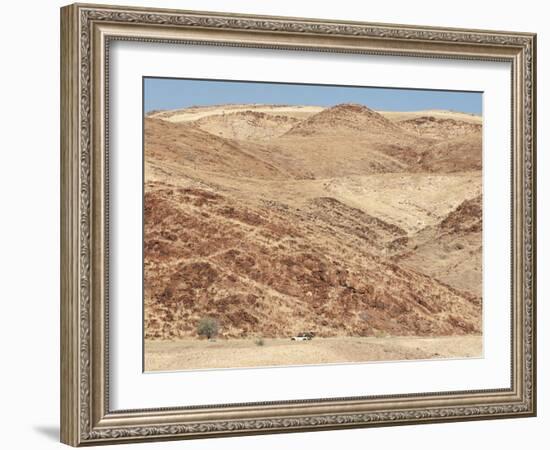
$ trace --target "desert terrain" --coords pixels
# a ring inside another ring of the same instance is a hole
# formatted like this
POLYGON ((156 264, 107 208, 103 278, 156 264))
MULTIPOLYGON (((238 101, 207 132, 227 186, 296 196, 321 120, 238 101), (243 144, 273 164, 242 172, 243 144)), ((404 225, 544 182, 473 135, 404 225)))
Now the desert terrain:
POLYGON ((314 364, 349 363, 372 361, 387 361, 422 360, 443 358, 447 359, 471 357, 479 357, 482 353, 482 337, 477 335, 468 336, 420 337, 328 337, 305 342, 293 342, 288 339, 265 339, 260 347, 254 339, 220 339, 213 341, 190 339, 167 341, 145 341, 146 366, 148 371, 170 371, 188 368, 197 369, 210 369, 223 367, 244 368, 276 366, 281 364, 295 366, 314 364))
POLYGON ((452 111, 378 112, 363 105, 341 104, 330 107, 275 105, 219 105, 148 113, 144 119, 144 298, 145 370, 157 370, 401 359, 480 356, 482 324, 482 180, 481 173, 482 117, 452 111), (196 326, 203 317, 215 318, 220 327, 216 343, 199 339, 196 326), (317 334, 312 341, 291 344, 288 338, 305 330, 317 334), (266 346, 251 345, 257 339, 265 340, 266 346))

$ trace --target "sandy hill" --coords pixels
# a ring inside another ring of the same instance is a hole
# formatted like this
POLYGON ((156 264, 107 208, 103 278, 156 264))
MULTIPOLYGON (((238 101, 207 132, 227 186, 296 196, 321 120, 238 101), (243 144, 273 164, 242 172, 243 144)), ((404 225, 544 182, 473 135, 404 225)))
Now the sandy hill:
POLYGON ((431 275, 444 282, 457 288, 469 291, 480 297, 482 296, 482 250, 481 246, 482 238, 482 199, 480 195, 463 202, 438 223, 422 230, 410 239, 406 250, 400 249, 401 253, 393 260, 407 266, 413 267, 431 275))
POLYGON ((253 174, 254 178, 287 178, 292 175, 287 174, 287 168, 270 160, 270 150, 256 143, 240 142, 225 138, 203 130, 194 124, 184 123, 172 123, 167 121, 145 118, 146 165, 157 166, 170 166, 162 168, 160 177, 173 175, 179 176, 181 171, 192 170, 205 170, 245 177, 253 174))
POLYGON ((375 111, 363 105, 351 104, 341 104, 327 108, 311 116, 297 124, 285 134, 291 136, 295 135, 306 136, 318 133, 340 133, 350 130, 358 131, 362 133, 368 133, 369 135, 382 133, 382 134, 402 131, 399 127, 375 111))
POLYGON ((438 139, 449 139, 466 135, 475 135, 481 132, 482 124, 478 123, 450 118, 439 118, 427 115, 405 120, 398 122, 399 126, 405 129, 423 136, 438 139))
POLYGON ((145 120, 145 333, 151 339, 193 336, 197 320, 206 315, 216 316, 222 324, 222 336, 249 336, 284 337, 307 328, 324 336, 347 335, 444 335, 478 333, 481 327, 481 125, 473 116, 425 112, 395 115, 380 113, 361 105, 345 104, 327 108, 280 105, 226 105, 150 113, 145 120))
POLYGON ((212 115, 204 117, 195 121, 195 125, 202 129, 211 133, 225 138, 237 140, 266 139, 277 137, 291 129, 295 124, 300 123, 300 119, 291 116, 274 114, 258 111, 240 111, 219 115, 212 115))
MULTIPOLYGON (((187 111, 164 112, 151 114, 147 120, 158 120, 175 125, 168 132, 177 135, 172 138, 176 143, 184 127, 192 127, 227 140, 228 144, 251 149, 250 154, 257 153, 263 159, 268 158, 269 162, 285 172, 300 173, 303 178, 313 178, 376 173, 427 171, 455 172, 481 169, 481 124, 459 120, 460 115, 449 113, 445 117, 441 111, 437 116, 422 115, 416 112, 414 117, 404 120, 392 120, 363 105, 342 104, 329 108, 253 105, 248 110, 242 105, 191 108, 187 111), (333 151, 335 142, 341 142, 337 152, 333 151), (272 151, 266 153, 266 146, 272 151)), ((195 134, 186 140, 191 144, 195 134)))

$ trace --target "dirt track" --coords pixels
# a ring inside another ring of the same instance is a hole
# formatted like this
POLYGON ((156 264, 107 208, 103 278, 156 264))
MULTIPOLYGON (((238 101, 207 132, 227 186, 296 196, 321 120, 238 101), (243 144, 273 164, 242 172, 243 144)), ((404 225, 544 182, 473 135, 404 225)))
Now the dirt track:
POLYGON ((304 342, 294 342, 287 339, 265 339, 262 346, 257 345, 254 339, 208 341, 204 340, 145 341, 145 371, 202 369, 288 365, 296 365, 422 359, 482 357, 482 336, 453 336, 448 337, 419 338, 411 337, 353 337, 319 338, 304 342))

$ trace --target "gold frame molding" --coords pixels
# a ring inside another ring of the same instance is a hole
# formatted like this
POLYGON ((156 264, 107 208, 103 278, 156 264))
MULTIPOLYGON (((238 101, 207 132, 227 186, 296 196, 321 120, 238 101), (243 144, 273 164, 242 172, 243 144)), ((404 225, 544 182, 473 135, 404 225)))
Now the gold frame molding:
POLYGON ((443 28, 203 12, 75 4, 61 8, 61 441, 74 446, 157 440, 303 431, 532 416, 536 415, 536 338, 535 281, 536 242, 535 179, 536 34, 527 33, 443 28), (289 401, 148 410, 112 411, 109 407, 108 374, 108 239, 108 170, 108 78, 109 44, 114 40, 124 40, 316 51, 504 61, 510 62, 512 70, 512 269, 512 327, 511 384, 509 389, 289 401))

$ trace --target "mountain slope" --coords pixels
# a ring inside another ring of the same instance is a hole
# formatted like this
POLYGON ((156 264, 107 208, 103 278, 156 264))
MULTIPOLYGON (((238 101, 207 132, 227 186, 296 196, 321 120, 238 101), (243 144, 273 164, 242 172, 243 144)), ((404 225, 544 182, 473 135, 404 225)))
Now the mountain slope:
POLYGON ((396 265, 368 252, 368 240, 362 235, 363 248, 354 246, 349 240, 349 229, 308 231, 306 218, 284 216, 268 208, 252 209, 211 191, 192 188, 176 189, 167 185, 148 184, 145 200, 145 254, 146 338, 183 337, 193 335, 197 321, 207 314, 220 319, 223 337, 241 337, 259 334, 268 337, 284 337, 304 329, 315 331, 319 336, 392 334, 397 335, 442 335, 480 332, 480 303, 477 297, 459 292, 425 275, 396 265))
POLYGON ((444 218, 441 222, 434 226, 429 226, 410 239, 409 244, 409 250, 393 259, 399 263, 432 276, 458 289, 470 292, 477 296, 482 297, 482 197, 480 195, 470 199, 466 200, 444 218))
POLYGON ((380 114, 364 106, 345 104, 327 108, 266 105, 202 107, 152 113, 144 121, 145 181, 144 214, 145 332, 146 339, 195 337, 198 319, 210 315, 220 319, 222 337, 285 337, 303 330, 313 330, 321 336, 444 335, 481 333, 481 129, 475 119, 460 121, 441 112, 436 115, 417 113, 405 117, 380 114))

